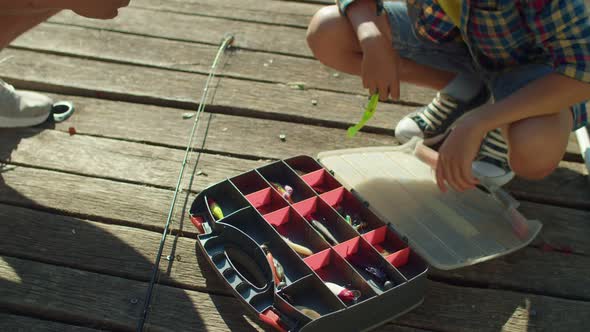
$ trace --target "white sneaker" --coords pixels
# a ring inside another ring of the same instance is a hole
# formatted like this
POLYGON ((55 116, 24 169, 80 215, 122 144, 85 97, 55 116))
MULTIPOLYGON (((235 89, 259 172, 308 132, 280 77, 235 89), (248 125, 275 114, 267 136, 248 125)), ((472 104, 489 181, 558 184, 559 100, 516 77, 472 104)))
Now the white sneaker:
POLYGON ((43 123, 50 115, 53 103, 49 97, 35 92, 27 91, 16 91, 13 86, 1 80, 0 81, 0 128, 5 128, 28 127, 37 125, 43 123))

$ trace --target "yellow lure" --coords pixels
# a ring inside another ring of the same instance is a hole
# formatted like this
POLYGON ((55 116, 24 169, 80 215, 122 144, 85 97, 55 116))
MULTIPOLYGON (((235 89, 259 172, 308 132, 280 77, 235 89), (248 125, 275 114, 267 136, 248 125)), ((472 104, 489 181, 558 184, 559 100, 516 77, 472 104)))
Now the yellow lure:
POLYGON ((211 211, 211 212, 216 219, 217 221, 225 217, 221 208, 216 202, 211 199, 210 199, 208 203, 209 203, 209 207, 211 211))

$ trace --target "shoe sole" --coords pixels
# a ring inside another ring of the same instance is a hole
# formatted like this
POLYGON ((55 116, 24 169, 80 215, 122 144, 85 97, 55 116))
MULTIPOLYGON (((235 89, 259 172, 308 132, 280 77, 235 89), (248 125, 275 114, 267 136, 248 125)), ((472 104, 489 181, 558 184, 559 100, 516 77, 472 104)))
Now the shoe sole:
POLYGON ((32 118, 16 118, 4 117, 0 116, 0 128, 18 128, 35 126, 41 124, 47 120, 50 114, 44 114, 44 115, 32 118))

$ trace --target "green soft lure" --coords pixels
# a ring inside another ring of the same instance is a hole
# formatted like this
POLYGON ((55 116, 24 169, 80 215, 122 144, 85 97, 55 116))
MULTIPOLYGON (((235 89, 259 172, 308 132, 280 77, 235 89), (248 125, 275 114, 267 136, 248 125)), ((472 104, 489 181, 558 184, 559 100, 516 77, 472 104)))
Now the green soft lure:
POLYGON ((379 94, 373 94, 370 99, 366 107, 361 119, 355 126, 349 127, 347 131, 348 137, 354 137, 357 133, 373 116, 376 110, 377 105, 379 100, 379 94))

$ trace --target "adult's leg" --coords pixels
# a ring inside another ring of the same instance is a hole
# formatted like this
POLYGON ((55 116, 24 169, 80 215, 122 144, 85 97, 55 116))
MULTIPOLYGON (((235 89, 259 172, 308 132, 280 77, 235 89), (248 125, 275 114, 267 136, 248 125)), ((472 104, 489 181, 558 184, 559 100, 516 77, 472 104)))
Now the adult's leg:
POLYGON ((20 35, 51 17, 59 12, 58 10, 47 10, 45 11, 37 11, 28 13, 10 14, 0 14, 0 50, 4 48, 20 35))

